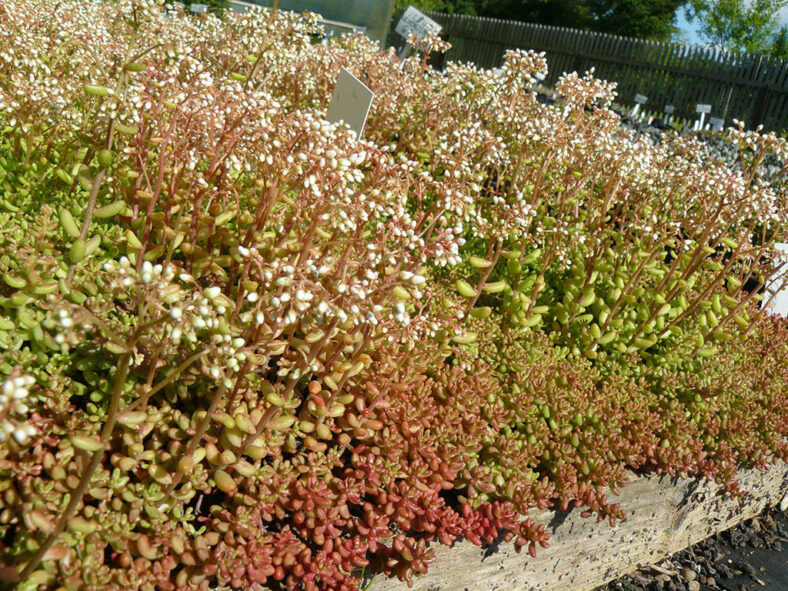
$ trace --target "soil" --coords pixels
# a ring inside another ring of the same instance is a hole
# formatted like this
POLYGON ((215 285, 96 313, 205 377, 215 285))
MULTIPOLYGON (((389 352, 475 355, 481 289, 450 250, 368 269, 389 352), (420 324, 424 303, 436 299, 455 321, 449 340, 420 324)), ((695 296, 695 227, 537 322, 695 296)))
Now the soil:
POLYGON ((595 591, 754 591, 760 589, 767 591, 788 591, 788 512, 779 508, 770 508, 758 516, 669 557, 655 565, 647 567, 600 587, 595 591))

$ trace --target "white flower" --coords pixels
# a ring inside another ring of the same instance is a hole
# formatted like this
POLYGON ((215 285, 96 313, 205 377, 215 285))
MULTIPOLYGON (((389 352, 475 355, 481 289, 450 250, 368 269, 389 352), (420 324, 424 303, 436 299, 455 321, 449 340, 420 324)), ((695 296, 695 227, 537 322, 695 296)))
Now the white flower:
POLYGON ((36 381, 30 376, 19 376, 12 378, 8 378, 0 387, 0 414, 5 415, 5 419, 0 426, 0 442, 7 440, 10 435, 19 445, 24 444, 37 432, 31 424, 25 422, 29 407, 23 400, 29 396, 29 389, 36 381))

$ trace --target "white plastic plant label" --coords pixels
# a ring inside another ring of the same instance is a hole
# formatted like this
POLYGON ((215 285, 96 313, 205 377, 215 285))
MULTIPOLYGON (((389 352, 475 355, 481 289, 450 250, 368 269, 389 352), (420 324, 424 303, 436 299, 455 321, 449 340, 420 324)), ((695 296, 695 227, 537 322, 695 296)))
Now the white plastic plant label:
POLYGON ((205 4, 191 4, 190 8, 191 12, 196 14, 203 13, 207 12, 208 8, 209 7, 205 4))
MULTIPOLYGON (((788 284, 784 284, 788 278, 788 264, 776 278, 766 286, 765 301, 771 300, 768 310, 772 313, 780 315, 784 317, 788 317, 788 284)), ((778 243, 774 246, 781 254, 781 259, 778 263, 783 262, 788 263, 788 250, 788 243, 778 243)))
POLYGON ((664 108, 664 113, 669 115, 674 113, 675 109, 675 106, 671 104, 666 104, 664 108))
POLYGON ((328 121, 334 123, 343 122, 349 126, 356 134, 357 139, 361 137, 372 102, 375 94, 357 78, 344 68, 341 68, 326 117, 328 121))
POLYGON ((722 131, 724 124, 724 120, 720 118, 710 117, 709 121, 710 127, 711 125, 711 130, 717 132, 722 131))
POLYGON ((634 98, 635 104, 634 108, 630 112, 630 117, 634 118, 638 115, 640 107, 648 101, 646 96, 640 94, 636 94, 634 98))
POLYGON ((700 131, 704 129, 704 123, 706 114, 711 113, 711 105, 707 104, 696 104, 696 112, 700 114, 700 118, 694 123, 693 128, 694 131, 700 131))
POLYGON ((437 34, 442 30, 442 26, 425 15, 414 7, 409 6, 405 11, 397 24, 395 28, 395 32, 407 40, 411 32, 417 37, 421 39, 431 32, 437 34))

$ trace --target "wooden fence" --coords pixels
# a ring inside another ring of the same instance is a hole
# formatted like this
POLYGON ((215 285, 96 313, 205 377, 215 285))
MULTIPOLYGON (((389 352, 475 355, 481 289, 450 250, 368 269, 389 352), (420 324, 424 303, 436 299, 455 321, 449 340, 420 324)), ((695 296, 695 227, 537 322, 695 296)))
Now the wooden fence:
MULTIPOLYGON (((664 113, 665 105, 674 105, 674 118, 697 119, 696 104, 711 104, 710 117, 724 119, 727 125, 734 118, 744 121, 750 129, 762 123, 765 129, 780 132, 788 131, 788 61, 758 55, 736 54, 708 48, 645 40, 573 29, 480 17, 426 12, 428 16, 443 26, 442 36, 453 45, 444 59, 473 63, 481 67, 497 67, 502 65, 504 50, 514 48, 532 49, 545 52, 550 73, 544 83, 551 87, 565 71, 577 71, 582 73, 594 67, 596 77, 617 82, 618 103, 633 106, 635 94, 645 95, 649 101, 640 109, 653 113, 664 113)), ((402 9, 394 14, 394 23, 398 22, 402 9)), ((403 43, 398 37, 395 43, 403 43)))

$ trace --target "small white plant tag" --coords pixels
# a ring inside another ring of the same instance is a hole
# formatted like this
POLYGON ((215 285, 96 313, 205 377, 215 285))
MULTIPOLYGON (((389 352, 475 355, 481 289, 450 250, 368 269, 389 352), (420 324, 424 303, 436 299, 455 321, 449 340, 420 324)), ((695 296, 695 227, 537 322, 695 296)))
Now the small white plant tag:
POLYGON ((634 98, 635 103, 636 103, 634 107, 630 113, 630 117, 634 118, 638 113, 641 106, 647 102, 647 96, 640 94, 636 94, 634 98))
POLYGON ((191 4, 190 9, 192 13, 198 14, 207 12, 208 8, 209 7, 205 4, 191 4))
POLYGON ((361 137, 372 102, 374 98, 374 94, 370 89, 343 67, 340 71, 329 108, 326 116, 327 120, 333 123, 344 122, 355 132, 357 139, 361 137))
POLYGON ((416 8, 409 6, 405 11, 397 24, 395 28, 395 32, 407 40, 411 33, 421 39, 431 32, 437 34, 442 30, 442 26, 425 15, 416 8))
POLYGON ((711 125, 711 130, 717 132, 722 131, 724 124, 724 120, 720 118, 710 117, 709 121, 710 127, 711 125))
POLYGON ((664 112, 666 116, 664 118, 664 123, 670 125, 668 124, 672 124, 673 118, 673 114, 675 110, 675 106, 671 104, 666 104, 664 108, 664 112))
POLYGON ((693 128, 697 131, 703 130, 704 126, 705 115, 711 112, 711 105, 707 104, 696 104, 696 112, 700 114, 700 120, 696 121, 693 128))
MULTIPOLYGON (((788 318, 788 285, 783 284, 788 277, 788 272, 784 268, 782 273, 765 287, 765 302, 774 296, 769 305, 768 310, 772 313, 788 318)), ((776 243, 775 247, 782 255, 783 260, 788 261, 788 243, 776 243)))

